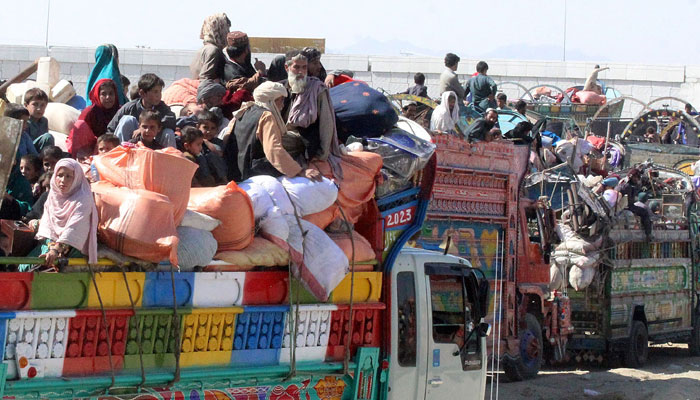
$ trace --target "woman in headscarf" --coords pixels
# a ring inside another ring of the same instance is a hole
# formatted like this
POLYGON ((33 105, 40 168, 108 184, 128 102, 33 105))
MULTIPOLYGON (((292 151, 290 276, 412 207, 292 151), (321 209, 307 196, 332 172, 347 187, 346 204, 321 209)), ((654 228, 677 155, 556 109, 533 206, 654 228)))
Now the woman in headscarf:
POLYGON ((79 158, 86 157, 94 154, 94 150, 97 139, 105 133, 108 125, 120 107, 117 98, 119 95, 120 91, 112 79, 101 79, 94 85, 93 90, 89 93, 89 98, 92 104, 83 110, 70 133, 66 143, 68 152, 74 157, 79 158))
POLYGON ((46 240, 41 257, 46 259, 45 265, 52 266, 58 258, 75 254, 76 250, 83 254, 88 256, 88 261, 91 265, 97 262, 97 237, 98 215, 91 189, 79 163, 72 159, 62 159, 56 164, 50 184, 51 188, 44 207, 44 213, 40 221, 37 238, 46 240))
POLYGON ((282 144, 282 136, 287 133, 286 125, 280 113, 281 109, 288 94, 284 85, 273 82, 264 82, 253 91, 254 102, 246 103, 236 115, 232 132, 227 142, 224 155, 229 167, 230 174, 229 178, 239 181, 257 175, 286 176, 290 177, 301 176, 316 180, 323 178, 318 171, 302 167, 285 149, 282 144))
POLYGON ((435 132, 446 133, 454 133, 456 124, 459 120, 459 109, 457 103, 457 95, 452 91, 446 91, 442 93, 442 99, 440 105, 437 106, 433 112, 430 123, 430 130, 435 132))
POLYGON ((287 79, 288 75, 285 66, 286 59, 284 55, 277 55, 271 62, 267 72, 267 76, 268 80, 274 82, 278 82, 287 79))
POLYGON ((95 55, 96 62, 91 71, 86 85, 87 101, 86 103, 88 107, 95 101, 89 96, 97 82, 103 79, 109 79, 113 81, 116 88, 120 88, 117 90, 118 106, 122 105, 128 102, 121 83, 121 74, 119 68, 119 58, 117 48, 111 44, 100 45, 96 50, 95 55))
POLYGON ((204 21, 200 33, 200 37, 203 41, 203 46, 198 52, 190 67, 193 79, 208 79, 220 81, 224 76, 224 68, 226 61, 223 51, 227 44, 227 35, 230 29, 231 23, 225 13, 219 13, 207 17, 204 21))

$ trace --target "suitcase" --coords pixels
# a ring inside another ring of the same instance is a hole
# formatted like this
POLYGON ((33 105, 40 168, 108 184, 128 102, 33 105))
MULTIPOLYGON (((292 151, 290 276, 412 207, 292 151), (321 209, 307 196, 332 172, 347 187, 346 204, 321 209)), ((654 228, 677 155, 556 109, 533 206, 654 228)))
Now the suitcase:
POLYGON ((6 255, 18 256, 22 257, 27 255, 37 246, 37 241, 35 238, 35 232, 26 224, 20 221, 10 220, 4 220, 0 220, 0 231, 5 238, 5 240, 0 241, 0 246, 6 255))

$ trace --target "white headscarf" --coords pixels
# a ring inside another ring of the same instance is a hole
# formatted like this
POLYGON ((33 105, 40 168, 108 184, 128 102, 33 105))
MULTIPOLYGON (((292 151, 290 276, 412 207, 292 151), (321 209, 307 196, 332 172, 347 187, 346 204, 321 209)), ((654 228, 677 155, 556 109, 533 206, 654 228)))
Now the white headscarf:
POLYGON ((454 130, 455 126, 459 119, 459 109, 455 92, 451 91, 446 91, 442 93, 442 99, 440 105, 437 106, 433 112, 430 123, 430 130, 433 131, 449 132, 454 130), (454 96, 455 103, 451 113, 449 109, 449 98, 454 96))
POLYGON ((286 125, 278 109, 275 104, 275 100, 281 97, 287 97, 288 93, 287 90, 283 84, 275 82, 266 81, 258 86, 253 92, 253 96, 255 104, 263 108, 271 113, 275 119, 282 133, 287 132, 286 125))

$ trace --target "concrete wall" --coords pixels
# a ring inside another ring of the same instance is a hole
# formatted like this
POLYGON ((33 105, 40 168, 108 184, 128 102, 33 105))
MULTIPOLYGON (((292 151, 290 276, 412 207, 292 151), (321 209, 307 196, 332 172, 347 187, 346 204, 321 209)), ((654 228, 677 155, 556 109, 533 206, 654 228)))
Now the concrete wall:
MULTIPOLYGON (((666 66, 614 63, 604 64, 612 69, 600 73, 599 78, 623 94, 647 102, 656 98, 670 96, 682 98, 700 107, 700 66, 666 66)), ((327 70, 348 69, 356 72, 356 78, 367 81, 374 87, 393 93, 404 90, 413 83, 413 75, 417 72, 424 72, 430 97, 437 97, 437 82, 444 67, 441 58, 420 57, 339 55, 327 54, 321 58, 327 70)), ((79 94, 85 94, 85 84, 94 60, 94 48, 66 47, 52 47, 0 45, 0 78, 7 79, 15 75, 24 67, 39 57, 49 55, 57 59, 61 66, 61 77, 72 80, 79 94)), ((563 89, 571 86, 583 84, 594 63, 576 62, 494 60, 489 62, 489 74, 498 82, 516 82, 528 88, 550 83, 563 89)), ((180 50, 120 49, 120 70, 135 84, 141 74, 148 72, 156 73, 169 84, 175 80, 189 76, 189 65, 196 51, 180 50)), ((465 82, 474 70, 477 60, 462 59, 458 72, 461 81, 465 82)), ((524 95, 524 91, 515 84, 503 84, 502 89, 511 99, 524 95)), ((641 107, 628 101, 623 115, 628 116, 639 111, 641 107)), ((274 54, 255 54, 258 58, 268 64, 274 54)), ((671 102, 675 108, 680 104, 671 102)))

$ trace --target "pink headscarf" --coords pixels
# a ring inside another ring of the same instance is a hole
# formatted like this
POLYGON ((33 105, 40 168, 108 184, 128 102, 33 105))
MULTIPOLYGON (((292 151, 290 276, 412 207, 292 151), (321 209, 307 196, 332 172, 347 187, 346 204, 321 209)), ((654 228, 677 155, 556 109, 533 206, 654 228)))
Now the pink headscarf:
POLYGON ((56 164, 50 184, 51 188, 44 207, 44 213, 41 219, 37 237, 49 239, 60 243, 69 245, 88 255, 89 264, 95 264, 97 260, 97 237, 98 215, 90 185, 87 180, 79 163, 72 159, 62 159, 56 164), (59 188, 57 181, 57 173, 60 168, 72 169, 74 173, 74 179, 70 189, 63 193, 59 188))

